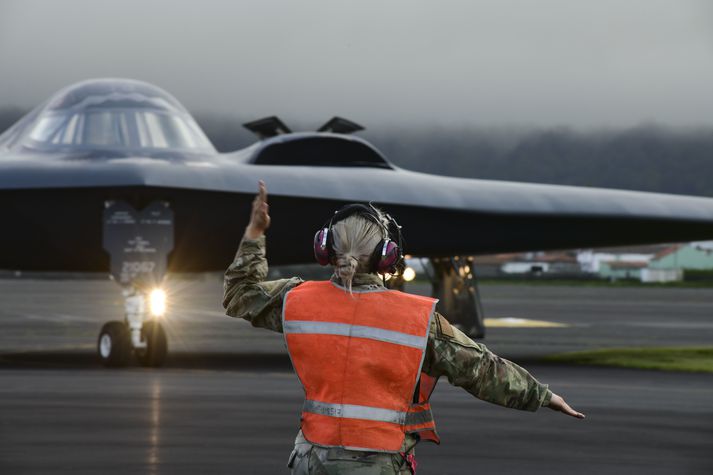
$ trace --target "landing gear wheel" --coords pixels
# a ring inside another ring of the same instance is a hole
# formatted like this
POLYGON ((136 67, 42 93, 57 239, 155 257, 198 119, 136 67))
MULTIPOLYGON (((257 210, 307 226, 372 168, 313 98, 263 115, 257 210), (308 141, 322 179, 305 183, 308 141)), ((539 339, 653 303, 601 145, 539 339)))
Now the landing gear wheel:
POLYGON ((100 359, 103 365, 109 367, 120 367, 124 366, 128 363, 131 352, 130 332, 127 326, 124 322, 116 321, 112 321, 105 324, 102 328, 100 332, 97 344, 97 348, 100 359))
POLYGON ((159 367, 163 365, 167 354, 167 340, 165 332, 160 322, 153 320, 145 321, 141 329, 142 341, 146 341, 146 348, 136 349, 136 354, 141 365, 149 367, 159 367))

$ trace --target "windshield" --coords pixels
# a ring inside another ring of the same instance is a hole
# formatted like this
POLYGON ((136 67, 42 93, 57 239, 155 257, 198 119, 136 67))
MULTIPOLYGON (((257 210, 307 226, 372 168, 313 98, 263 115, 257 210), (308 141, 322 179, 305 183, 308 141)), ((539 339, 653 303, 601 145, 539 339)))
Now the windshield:
POLYGON ((176 151, 192 153, 215 154, 215 149, 186 109, 172 96, 158 87, 144 82, 128 79, 93 79, 71 85, 52 96, 47 102, 30 113, 2 136, 3 144, 8 148, 47 152, 59 152, 65 154, 75 152, 82 156, 166 156, 176 151))
POLYGON ((101 148, 131 150, 144 150, 157 149, 161 150, 176 149, 194 151, 213 151, 213 147, 193 119, 187 114, 180 114, 173 111, 145 109, 102 109, 89 109, 48 111, 39 118, 27 136, 24 145, 32 148, 49 149, 68 147, 94 149, 101 148))

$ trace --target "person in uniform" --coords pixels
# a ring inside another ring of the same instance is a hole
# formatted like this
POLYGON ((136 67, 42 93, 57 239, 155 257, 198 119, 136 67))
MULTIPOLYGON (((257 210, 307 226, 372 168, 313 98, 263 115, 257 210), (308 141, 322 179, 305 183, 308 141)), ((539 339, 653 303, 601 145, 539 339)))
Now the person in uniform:
POLYGON ((228 316, 246 319, 254 326, 283 333, 293 365, 305 391, 300 428, 287 464, 294 474, 414 474, 416 469, 414 448, 420 440, 439 441, 428 398, 441 376, 480 399, 510 408, 533 411, 545 406, 580 419, 585 418, 521 367, 490 352, 484 345, 474 342, 435 310, 436 299, 386 289, 380 274, 393 273, 403 260, 400 229, 392 217, 370 205, 354 204, 341 209, 315 234, 315 256, 320 263, 334 265, 334 274, 329 282, 305 281, 296 277, 265 282, 268 270, 264 234, 270 224, 266 185, 261 180, 258 193, 253 202, 250 220, 234 260, 225 273, 223 305, 228 316))

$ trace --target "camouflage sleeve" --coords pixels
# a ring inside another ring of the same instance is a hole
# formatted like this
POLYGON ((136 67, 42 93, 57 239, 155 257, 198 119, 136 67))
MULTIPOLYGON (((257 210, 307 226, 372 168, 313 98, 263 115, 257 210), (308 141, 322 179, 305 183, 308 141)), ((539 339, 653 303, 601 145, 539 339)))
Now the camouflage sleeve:
POLYGON ((263 236, 255 240, 243 239, 240 244, 235 259, 225 272, 223 305, 228 316, 242 318, 249 321, 254 326, 282 332, 281 314, 284 296, 288 291, 301 283, 302 279, 296 277, 271 281, 264 281, 268 271, 265 248, 265 237, 263 236))
POLYGON ((456 328, 450 325, 442 315, 436 313, 431 329, 424 362, 424 372, 433 377, 446 376, 451 384, 461 387, 478 398, 496 404, 511 408, 535 411, 540 407, 548 404, 552 394, 547 385, 541 384, 523 368, 512 362, 502 358, 489 351, 484 345, 476 343, 456 328))

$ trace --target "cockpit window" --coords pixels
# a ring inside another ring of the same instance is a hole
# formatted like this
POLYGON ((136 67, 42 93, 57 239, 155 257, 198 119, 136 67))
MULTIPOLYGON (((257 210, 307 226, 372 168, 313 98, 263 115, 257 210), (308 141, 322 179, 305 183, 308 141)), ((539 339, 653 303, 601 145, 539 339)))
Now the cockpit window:
POLYGON ((166 110, 142 109, 100 109, 60 110, 48 111, 38 119, 34 127, 28 134, 25 145, 31 148, 50 149, 61 147, 101 149, 145 150, 150 149, 169 150, 173 149, 195 151, 213 151, 213 147, 198 126, 189 115, 166 110))

